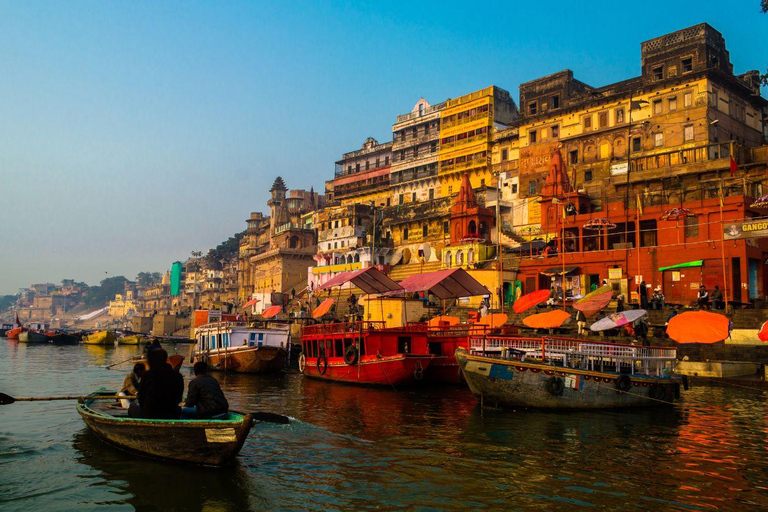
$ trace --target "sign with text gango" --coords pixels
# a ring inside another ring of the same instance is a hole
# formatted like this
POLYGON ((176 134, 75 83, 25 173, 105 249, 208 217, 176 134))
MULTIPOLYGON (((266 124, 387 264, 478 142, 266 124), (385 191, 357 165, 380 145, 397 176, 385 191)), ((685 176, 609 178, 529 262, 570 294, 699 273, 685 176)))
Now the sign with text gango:
POLYGON ((726 240, 750 238, 757 238, 768 237, 768 220, 762 219, 760 220, 736 222, 726 224, 724 228, 724 237, 726 240))

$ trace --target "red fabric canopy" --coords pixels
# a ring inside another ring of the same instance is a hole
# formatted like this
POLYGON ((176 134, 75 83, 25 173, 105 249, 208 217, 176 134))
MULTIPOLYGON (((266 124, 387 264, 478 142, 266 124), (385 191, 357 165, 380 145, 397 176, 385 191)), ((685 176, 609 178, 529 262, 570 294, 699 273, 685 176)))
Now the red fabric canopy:
POLYGON ((271 307, 262 312, 262 317, 265 318, 271 318, 275 316, 281 312, 282 311, 282 307, 278 305, 274 305, 276 306, 271 306, 271 307))
POLYGON ((334 302, 333 298, 326 299, 314 310, 312 315, 314 319, 320 318, 329 312, 334 302))
POLYGON ((411 275, 399 284, 402 288, 401 292, 390 292, 386 295, 394 295, 398 293, 430 292, 440 299, 448 299, 491 294, 487 289, 462 268, 455 268, 428 273, 411 275))
POLYGON ((382 293, 393 291, 401 291, 402 287, 375 267, 369 267, 353 271, 340 273, 316 289, 319 291, 346 284, 350 282, 367 294, 382 293))

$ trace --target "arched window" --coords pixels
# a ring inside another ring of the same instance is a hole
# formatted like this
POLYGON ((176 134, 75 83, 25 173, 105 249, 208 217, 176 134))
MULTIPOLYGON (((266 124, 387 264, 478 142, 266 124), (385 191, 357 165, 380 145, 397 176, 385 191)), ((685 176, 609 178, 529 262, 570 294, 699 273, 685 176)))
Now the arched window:
POLYGON ((353 262, 357 263, 358 262, 360 261, 359 253, 355 252, 353 258, 353 262))
POLYGON ((477 226, 475 221, 473 220, 469 222, 468 227, 468 234, 473 235, 477 233, 477 226))
POLYGON ((468 251, 467 258, 467 263, 471 265, 474 261, 474 253, 473 249, 471 249, 468 251))
POLYGON ((446 252, 445 261, 447 267, 451 267, 453 264, 453 256, 451 251, 446 252))
POLYGON ((463 253, 462 251, 458 251, 456 254, 456 265, 459 266, 463 265, 464 262, 463 257, 463 253))

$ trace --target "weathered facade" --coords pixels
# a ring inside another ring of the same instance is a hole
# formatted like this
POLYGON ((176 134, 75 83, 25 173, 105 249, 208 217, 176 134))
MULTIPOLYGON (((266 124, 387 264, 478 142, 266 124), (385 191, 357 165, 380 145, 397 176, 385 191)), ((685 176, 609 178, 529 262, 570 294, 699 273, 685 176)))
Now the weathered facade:
POLYGON ((390 170, 392 154, 392 141, 381 144, 370 136, 365 141, 360 150, 355 151, 344 154, 342 160, 336 162, 335 175, 333 182, 333 191, 334 201, 343 205, 356 203, 365 204, 372 203, 378 206, 385 206, 391 203, 390 178, 390 170))
POLYGON ((440 113, 446 102, 435 105, 431 105, 421 97, 410 113, 397 116, 397 121, 392 127, 393 135, 391 176, 391 192, 395 205, 403 205, 409 202, 430 200, 441 197, 437 170, 440 133, 440 113))

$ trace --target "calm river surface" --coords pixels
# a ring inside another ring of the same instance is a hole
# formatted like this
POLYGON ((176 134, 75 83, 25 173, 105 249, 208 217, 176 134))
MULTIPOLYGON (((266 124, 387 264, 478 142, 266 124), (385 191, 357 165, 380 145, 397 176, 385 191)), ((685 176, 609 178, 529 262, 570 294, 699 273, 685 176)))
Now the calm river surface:
MULTIPOLYGON (((758 391, 716 387, 694 387, 675 408, 625 412, 568 413, 481 411, 468 391, 460 387, 432 388, 397 392, 316 382, 293 373, 271 377, 217 374, 233 408, 241 410, 270 410, 295 417, 291 425, 257 424, 234 465, 220 470, 197 469, 138 458, 105 445, 88 431, 70 402, 20 403, 0 407, 0 509, 4 512, 58 510, 194 510, 217 511, 272 510, 586 510, 768 510, 768 394, 758 391)), ((101 386, 113 388, 120 386, 128 365, 117 371, 100 367, 132 356, 137 349, 125 347, 23 345, 0 338, 0 391, 16 397, 87 393, 101 386)), ((190 368, 182 368, 187 381, 190 368)))

